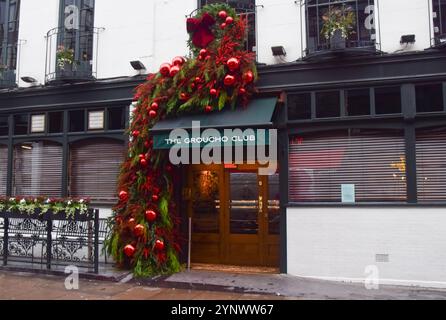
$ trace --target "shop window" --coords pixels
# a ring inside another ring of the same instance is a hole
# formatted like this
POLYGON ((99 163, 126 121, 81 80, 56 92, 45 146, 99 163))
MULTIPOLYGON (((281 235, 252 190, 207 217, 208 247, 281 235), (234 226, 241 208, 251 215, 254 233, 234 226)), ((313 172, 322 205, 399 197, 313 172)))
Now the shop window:
POLYGON ((122 130, 126 128, 126 112, 127 108, 125 107, 114 107, 108 109, 108 129, 111 130, 122 130))
POLYGON ((311 93, 303 93, 301 94, 295 94, 289 95, 287 100, 288 106, 288 120, 303 120, 312 118, 311 107, 311 93))
POLYGON ((102 110, 98 110, 100 111, 89 111, 88 114, 88 130, 103 130, 104 128, 104 111, 102 110))
POLYGON ((331 91, 327 92, 316 92, 316 117, 319 118, 340 117, 340 91, 331 91))
POLYGON ((9 130, 8 117, 6 116, 0 116, 0 136, 8 136, 9 134, 9 130))
POLYGON ((73 144, 70 149, 69 178, 69 185, 70 195, 74 197, 88 197, 97 202, 111 203, 116 200, 117 190, 116 192, 117 179, 120 169, 120 165, 124 159, 125 151, 126 153, 124 142, 108 139, 88 139, 73 144))
POLYGON ((20 5, 20 0, 1 0, 0 5, 0 64, 2 67, 0 82, 0 87, 7 87, 15 84, 15 70, 17 66, 17 55, 18 37, 19 27, 20 5))
POLYGON ((387 87, 375 88, 375 102, 376 114, 380 115, 389 114, 399 114, 402 112, 401 99, 401 87, 387 87))
POLYGON ((202 7, 208 4, 222 3, 226 3, 233 8, 234 8, 238 15, 246 19, 247 25, 247 40, 245 46, 246 50, 252 51, 256 51, 256 7, 255 0, 200 0, 200 5, 202 7))
POLYGON ((15 115, 14 118, 14 135, 24 135, 28 134, 28 115, 15 115))
POLYGON ((63 112, 51 112, 48 114, 49 122, 49 133, 62 133, 63 131, 63 112))
POLYGON ((356 89, 352 90, 345 90, 345 96, 346 116, 357 116, 370 115, 370 89, 356 89))
POLYGON ((415 86, 416 92, 416 104, 417 112, 421 113, 424 112, 431 112, 442 111, 444 110, 443 93, 443 86, 440 82, 439 84, 435 84, 419 85, 415 86))
POLYGON ((417 174, 418 202, 425 202, 446 201, 446 127, 439 127, 441 128, 423 129, 418 130, 416 134, 416 152, 417 174))
POLYGON ((70 111, 69 114, 69 124, 70 122, 69 131, 72 132, 81 132, 85 131, 85 111, 83 110, 76 110, 74 111, 70 111))
POLYGON ((403 131, 376 131, 355 129, 346 131, 330 132, 323 134, 301 135, 290 140, 289 163, 289 198, 291 202, 326 202, 349 203, 378 202, 401 202, 406 201, 406 178, 405 147, 403 131))
POLYGON ((7 181, 7 176, 8 156, 8 150, 7 146, 1 145, 0 146, 0 196, 4 196, 6 195, 7 181))
POLYGON ((31 121, 30 132, 34 134, 35 133, 44 133, 45 131, 46 119, 46 115, 44 114, 39 114, 37 115, 31 115, 31 121))
POLYGON ((446 42, 446 0, 432 0, 432 16, 434 32, 434 44, 438 45, 442 44, 446 42))
POLYGON ((307 52, 312 53, 324 50, 331 49, 363 47, 374 47, 376 39, 375 16, 375 8, 373 0, 308 0, 306 3, 307 39, 307 52), (347 15, 350 11, 354 16, 354 22, 347 39, 341 37, 337 38, 333 36, 328 39, 324 34, 324 22, 329 11, 339 10, 340 14, 347 15), (340 41, 343 42, 342 47, 340 41))
POLYGON ((15 146, 14 151, 13 184, 13 196, 36 196, 61 197, 62 175, 62 170, 63 166, 62 159, 62 146, 55 143, 39 141, 39 142, 21 143, 15 146))

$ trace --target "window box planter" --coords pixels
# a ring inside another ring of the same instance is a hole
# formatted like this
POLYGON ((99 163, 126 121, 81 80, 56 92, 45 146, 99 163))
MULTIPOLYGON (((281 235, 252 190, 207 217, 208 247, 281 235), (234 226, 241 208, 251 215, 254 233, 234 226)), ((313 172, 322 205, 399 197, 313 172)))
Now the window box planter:
POLYGON ((67 213, 62 211, 55 214, 55 213, 51 211, 45 212, 47 213, 42 214, 41 209, 36 209, 34 213, 30 214, 16 210, 9 211, 5 210, 0 212, 0 218, 6 218, 29 219, 33 219, 42 221, 47 220, 60 220, 87 221, 91 221, 95 219, 95 212, 93 209, 89 209, 87 213, 83 214, 80 213, 80 210, 76 210, 76 212, 72 215, 67 216, 67 213))

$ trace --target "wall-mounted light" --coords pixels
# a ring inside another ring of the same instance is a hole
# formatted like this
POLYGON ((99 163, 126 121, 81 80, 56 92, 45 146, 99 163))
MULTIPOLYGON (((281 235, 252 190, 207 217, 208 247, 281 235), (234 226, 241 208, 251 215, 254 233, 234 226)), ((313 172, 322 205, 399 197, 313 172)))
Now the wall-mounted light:
POLYGON ((25 77, 20 77, 22 78, 20 79, 26 83, 33 84, 37 84, 38 81, 34 78, 29 76, 23 76, 25 77))
POLYGON ((273 46, 272 48, 271 46, 273 56, 286 56, 286 52, 284 47, 282 46, 273 46))
POLYGON ((401 36, 400 44, 412 44, 416 42, 416 36, 413 34, 409 35, 405 35, 401 36))
POLYGON ((137 60, 135 61, 131 61, 130 63, 133 69, 137 71, 147 70, 146 69, 145 65, 141 62, 142 61, 137 60))

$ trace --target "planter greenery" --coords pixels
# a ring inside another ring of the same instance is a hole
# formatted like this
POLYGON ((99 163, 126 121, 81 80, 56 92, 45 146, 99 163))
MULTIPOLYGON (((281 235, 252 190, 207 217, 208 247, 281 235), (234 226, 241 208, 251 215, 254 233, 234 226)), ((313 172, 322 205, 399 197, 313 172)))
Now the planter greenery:
POLYGON ((84 216, 88 214, 89 199, 80 199, 68 198, 60 199, 41 197, 13 197, 9 198, 5 197, 0 197, 0 212, 11 212, 18 213, 22 215, 42 217, 48 214, 57 215, 64 214, 67 219, 77 216, 84 216))
POLYGON ((343 42, 345 48, 345 40, 354 32, 354 28, 356 24, 356 16, 351 7, 341 6, 332 6, 322 15, 323 25, 321 32, 322 35, 325 39, 330 40, 331 47, 336 46, 336 47, 343 42))
POLYGON ((69 67, 71 67, 69 69, 71 72, 71 68, 74 64, 74 50, 69 48, 66 48, 62 45, 60 45, 57 50, 56 55, 57 64, 60 70, 63 71, 69 67))

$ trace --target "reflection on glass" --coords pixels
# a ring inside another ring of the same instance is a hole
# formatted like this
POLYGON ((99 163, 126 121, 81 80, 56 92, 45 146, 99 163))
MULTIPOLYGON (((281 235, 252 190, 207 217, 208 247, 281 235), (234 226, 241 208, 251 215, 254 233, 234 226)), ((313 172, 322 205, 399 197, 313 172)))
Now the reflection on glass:
POLYGON ((216 172, 208 171, 202 171, 193 173, 193 195, 192 193, 193 229, 193 233, 219 233, 219 218, 220 208, 219 185, 219 177, 216 172))
POLYGON ((269 234, 276 235, 280 234, 280 199, 279 178, 279 174, 276 174, 268 176, 268 226, 269 234))
POLYGON ((230 173, 230 232, 233 234, 258 234, 258 216, 259 206, 258 202, 259 192, 257 177, 257 173, 230 173))

